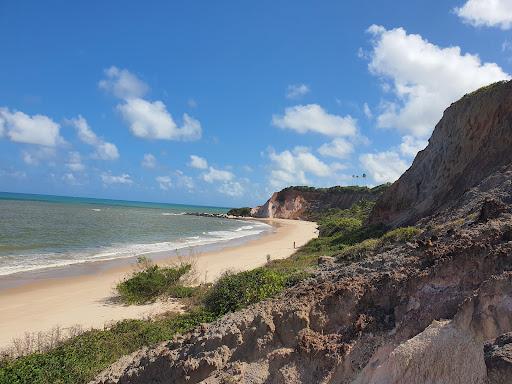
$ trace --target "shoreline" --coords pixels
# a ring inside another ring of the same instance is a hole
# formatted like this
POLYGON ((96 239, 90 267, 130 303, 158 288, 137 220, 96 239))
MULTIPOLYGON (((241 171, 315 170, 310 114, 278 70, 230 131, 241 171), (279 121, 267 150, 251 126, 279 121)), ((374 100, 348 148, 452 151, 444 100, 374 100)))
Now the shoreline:
MULTIPOLYGON (((0 306, 2 313, 0 320, 0 350, 9 347, 14 339, 23 338, 26 333, 46 332, 57 326, 64 330, 79 325, 85 329, 102 327, 109 323, 125 319, 138 319, 150 317, 169 311, 179 311, 182 307, 176 300, 160 301, 147 305, 131 306, 115 303, 113 299, 113 289, 116 283, 133 270, 133 266, 124 259, 125 265, 106 266, 97 261, 96 267, 86 273, 66 275, 34 280, 21 285, 0 289, 0 306)), ((287 257, 294 253, 293 241, 298 248, 317 235, 316 223, 303 221, 278 219, 249 219, 259 221, 272 225, 275 230, 240 244, 227 244, 219 249, 209 250, 190 256, 195 265, 199 282, 211 282, 227 270, 239 271, 251 269, 266 264, 268 254, 273 260, 287 257)), ((153 259, 160 265, 165 265, 176 261, 176 255, 157 256, 153 259)))
POLYGON ((157 263, 168 261, 178 258, 184 258, 210 252, 219 251, 224 249, 242 245, 252 240, 261 238, 275 231, 275 225, 264 222, 265 219, 243 218, 233 218, 228 219, 238 221, 249 224, 253 221, 258 221, 269 226, 258 233, 238 237, 214 240, 210 242, 196 243, 186 244, 177 248, 147 252, 134 255, 116 257, 101 259, 86 259, 69 264, 44 267, 35 269, 16 272, 4 275, 0 275, 0 293, 4 290, 14 288, 63 277, 79 277, 85 275, 93 275, 102 272, 102 271, 134 265, 138 257, 145 256, 157 263))

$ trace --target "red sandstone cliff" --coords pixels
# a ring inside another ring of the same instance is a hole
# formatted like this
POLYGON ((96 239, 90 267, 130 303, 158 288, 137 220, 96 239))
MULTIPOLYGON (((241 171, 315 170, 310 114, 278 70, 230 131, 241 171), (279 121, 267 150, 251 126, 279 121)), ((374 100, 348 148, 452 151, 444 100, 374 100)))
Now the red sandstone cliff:
POLYGON ((291 219, 314 220, 318 213, 332 208, 345 209, 349 208, 355 203, 362 200, 376 200, 385 189, 385 185, 373 188, 352 186, 348 187, 342 187, 338 186, 329 188, 295 187, 289 187, 274 193, 268 201, 263 205, 252 209, 251 216, 262 218, 276 218, 291 219))

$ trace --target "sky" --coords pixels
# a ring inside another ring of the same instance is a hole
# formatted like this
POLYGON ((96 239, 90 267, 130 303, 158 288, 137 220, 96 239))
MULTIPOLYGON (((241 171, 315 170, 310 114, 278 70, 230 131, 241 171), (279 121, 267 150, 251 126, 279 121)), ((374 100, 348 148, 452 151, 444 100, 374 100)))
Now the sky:
POLYGON ((307 1, 299 0, 221 1, 180 0, 170 1, 49 1, 0 0, 0 191, 64 195, 234 207, 261 204, 275 191, 290 185, 332 186, 337 185, 375 185, 396 180, 410 165, 417 152, 423 148, 445 109, 465 94, 493 82, 509 79, 512 72, 512 0, 348 1, 307 1))

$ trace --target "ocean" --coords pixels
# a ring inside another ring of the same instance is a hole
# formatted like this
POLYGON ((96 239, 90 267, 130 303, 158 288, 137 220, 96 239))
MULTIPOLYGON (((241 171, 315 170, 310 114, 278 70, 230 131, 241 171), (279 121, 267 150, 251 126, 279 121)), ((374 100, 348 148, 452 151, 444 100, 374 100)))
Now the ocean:
POLYGON ((22 272, 56 268, 96 261, 122 259, 165 252, 181 255, 193 254, 198 246, 216 245, 236 240, 240 241, 258 236, 272 229, 269 225, 257 222, 185 215, 192 212, 225 213, 227 208, 153 203, 102 199, 68 197, 11 193, 0 192, 0 277, 22 272))

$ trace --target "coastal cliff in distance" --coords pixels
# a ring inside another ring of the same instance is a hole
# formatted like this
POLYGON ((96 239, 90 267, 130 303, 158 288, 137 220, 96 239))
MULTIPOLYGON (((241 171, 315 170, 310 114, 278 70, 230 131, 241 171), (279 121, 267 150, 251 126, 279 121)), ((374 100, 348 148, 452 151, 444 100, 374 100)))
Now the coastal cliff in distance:
POLYGON ((311 270, 311 276, 274 298, 226 315, 215 322, 198 327, 194 331, 153 347, 140 350, 120 360, 97 377, 94 384, 133 383, 202 383, 217 384, 233 382, 245 384, 313 383, 372 384, 380 383, 511 384, 512 370, 512 134, 512 82, 502 82, 484 88, 465 96, 448 108, 432 135, 427 148, 418 154, 411 168, 380 197, 371 215, 370 222, 391 227, 414 223, 414 236, 404 241, 384 242, 409 228, 401 228, 377 238, 369 238, 352 246, 333 253, 331 258, 319 258, 319 267, 311 270))
POLYGON ((462 98, 447 109, 435 129, 426 148, 418 153, 412 165, 383 195, 378 201, 370 218, 371 223, 395 227, 412 223, 441 209, 460 198, 464 193, 501 167, 508 165, 512 162, 512 82, 499 82, 490 85, 462 98))
POLYGON ((348 187, 337 186, 329 188, 317 188, 302 186, 293 186, 274 193, 265 204, 251 209, 251 216, 259 218, 275 218, 288 219, 315 220, 319 213, 331 209, 349 209, 353 204, 362 200, 373 201, 377 200, 387 187, 387 185, 382 185, 373 188, 354 186, 346 186, 348 187))

